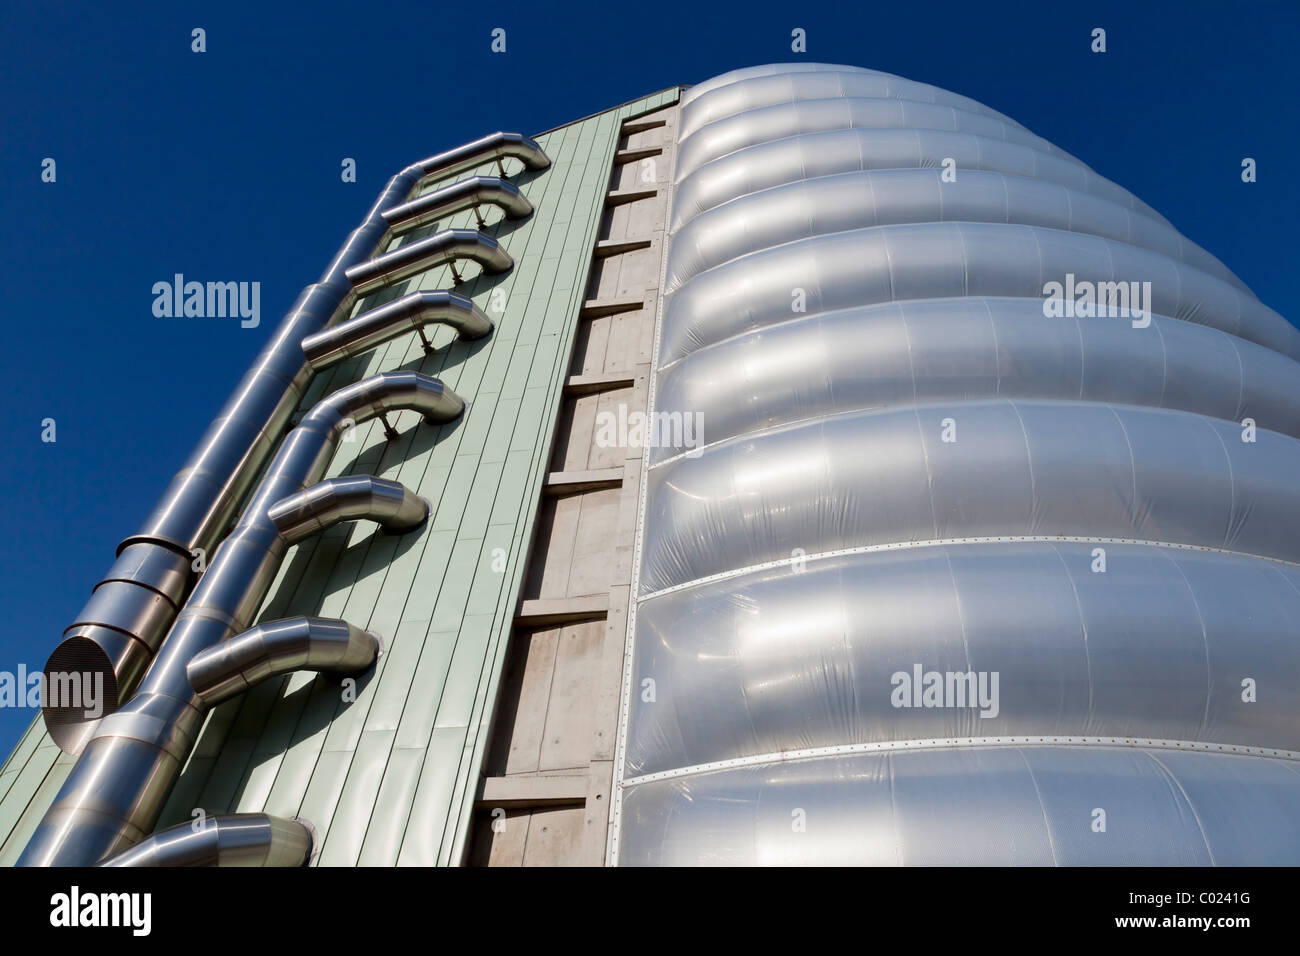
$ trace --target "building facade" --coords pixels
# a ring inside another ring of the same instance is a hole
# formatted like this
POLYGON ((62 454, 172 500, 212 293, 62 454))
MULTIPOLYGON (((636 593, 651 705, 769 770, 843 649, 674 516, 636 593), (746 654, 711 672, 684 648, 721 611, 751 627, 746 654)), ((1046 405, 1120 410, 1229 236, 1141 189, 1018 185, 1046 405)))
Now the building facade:
POLYGON ((120 707, 98 722, 51 701, 0 771, 0 863, 247 863, 267 865, 1258 864, 1300 862, 1300 333, 1145 203, 1007 117, 955 93, 867 69, 800 63, 750 68, 639 100, 531 138, 502 133, 428 159, 397 175, 317 285, 309 286, 164 499, 65 634, 46 670, 99 674, 120 707))

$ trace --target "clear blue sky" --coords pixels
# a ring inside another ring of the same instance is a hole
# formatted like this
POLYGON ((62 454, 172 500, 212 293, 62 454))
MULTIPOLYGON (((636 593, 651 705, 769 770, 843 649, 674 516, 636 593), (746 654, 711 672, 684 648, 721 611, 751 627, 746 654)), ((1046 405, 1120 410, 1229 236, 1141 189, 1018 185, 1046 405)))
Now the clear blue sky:
MULTIPOLYGON (((0 670, 38 669, 111 561, 116 544, 137 527, 301 287, 315 280, 388 177, 406 163, 497 129, 535 133, 673 84, 693 83, 736 67, 791 59, 790 30, 807 30, 807 59, 877 68, 960 92, 1004 112, 1137 194, 1232 268, 1269 305, 1297 321, 1294 224, 1300 213, 1298 120, 1300 6, 1289 0, 1088 3, 906 2, 853 4, 631 0, 593 4, 179 2, 111 4, 5 1, 0 14, 0 268, 3 279, 4 468, 0 472, 0 670), (179 272, 196 279, 260 281, 262 325, 244 330, 236 320, 155 318, 151 287, 179 272), (1242 184, 1239 164, 1246 155, 1258 160, 1259 182, 1242 184), (340 182, 341 158, 357 159, 358 183, 340 182), (1090 53, 1090 31, 1108 30, 1108 53, 1090 53), (508 30, 505 55, 488 50, 494 27, 508 30), (193 27, 207 29, 207 53, 189 51, 193 27), (44 157, 57 161, 57 183, 39 181, 44 157), (41 422, 57 420, 57 444, 41 443, 41 422)), ((0 709, 0 760, 33 716, 28 710, 0 709)))

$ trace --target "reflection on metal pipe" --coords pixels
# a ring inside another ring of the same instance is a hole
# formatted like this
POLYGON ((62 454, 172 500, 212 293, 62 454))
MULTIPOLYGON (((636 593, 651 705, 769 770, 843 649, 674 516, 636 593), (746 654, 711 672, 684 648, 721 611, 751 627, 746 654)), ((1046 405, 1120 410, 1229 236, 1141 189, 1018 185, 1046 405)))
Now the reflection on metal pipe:
POLYGON ((417 529, 427 518, 429 505, 399 482, 363 475, 334 478, 320 482, 305 490, 282 499, 269 509, 268 517, 286 543, 292 544, 342 521, 363 518, 374 521, 390 533, 401 534, 417 529))
POLYGON ((272 677, 296 671, 327 672, 345 674, 365 671, 375 662, 379 647, 375 636, 340 620, 301 616, 261 624, 196 655, 187 666, 187 679, 205 707, 212 707, 272 677))
POLYGON ((384 373, 336 391, 313 407, 282 444, 235 529, 219 547, 212 562, 167 637, 135 696, 121 709, 102 720, 19 860, 19 865, 92 865, 143 839, 150 832, 196 740, 208 708, 190 686, 186 667, 196 655, 245 630, 262 602, 289 545, 269 515, 274 505, 320 480, 345 429, 395 409, 417 410, 430 422, 448 422, 463 412, 464 402, 435 379, 410 371, 384 373))
POLYGON ((416 164, 424 177, 446 177, 470 170, 492 160, 500 162, 507 158, 518 159, 527 169, 540 170, 549 167, 550 161, 538 145, 530 138, 517 133, 497 132, 430 158, 416 164))
MULTIPOLYGON (((477 210, 479 206, 487 204, 499 206, 509 219, 522 219, 531 214, 534 208, 514 184, 499 177, 475 176, 439 189, 383 212, 383 217, 394 234, 399 234, 468 209, 477 210)), ((484 224, 480 215, 479 222, 480 227, 484 224)))
POLYGON ((496 274, 507 271, 514 264, 509 254, 491 238, 476 230, 462 229, 449 229, 401 247, 393 251, 351 267, 345 273, 359 295, 364 295, 440 265, 452 263, 459 259, 469 259, 481 265, 486 272, 496 274))
MULTIPOLYGON (((104 710, 111 713, 129 696, 151 661, 193 583, 192 567, 200 550, 209 556, 300 405, 313 371, 303 357, 302 340, 327 327, 354 305, 358 291, 347 278, 347 270, 371 258, 392 234, 382 212, 401 206, 424 182, 466 171, 487 162, 512 158, 535 170, 547 168, 549 160, 534 141, 518 134, 501 132, 412 164, 389 180, 361 224, 348 237, 317 283, 303 289, 266 345, 137 533, 118 545, 119 560, 94 592, 45 666, 47 673, 81 674, 89 668, 112 677, 104 685, 104 710)), ((86 740, 87 722, 70 719, 63 708, 42 706, 50 737, 65 751, 77 754, 86 740)), ((510 258, 500 250, 489 259, 508 268, 510 258)))
POLYGON ((445 290, 415 292, 359 315, 339 325, 303 339, 302 349, 313 369, 320 370, 342 360, 359 354, 384 342, 432 323, 446 324, 455 329, 463 340, 479 339, 492 330, 491 320, 467 297, 445 290))
POLYGON ((260 813, 222 815, 209 817, 195 830, 195 824, 188 822, 157 832, 134 847, 104 862, 103 867, 301 867, 310 859, 313 840, 309 827, 302 822, 260 813))
POLYGON ((46 663, 45 672, 52 679, 78 680, 81 694, 48 694, 41 704, 48 732, 56 744, 66 752, 78 752, 96 723, 84 717, 85 675, 102 674, 103 686, 96 688, 105 714, 116 708, 122 689, 130 689, 139 681, 172 619, 184 602, 190 575, 190 559, 170 550, 139 542, 124 549, 105 579, 95 589, 91 597, 46 663))

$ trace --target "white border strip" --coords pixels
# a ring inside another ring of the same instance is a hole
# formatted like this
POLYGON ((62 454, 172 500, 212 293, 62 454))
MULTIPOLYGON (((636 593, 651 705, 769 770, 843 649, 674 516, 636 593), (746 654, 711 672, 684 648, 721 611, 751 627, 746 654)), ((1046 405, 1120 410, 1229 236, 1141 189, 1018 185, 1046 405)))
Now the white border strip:
MULTIPOLYGON (((1057 543, 1110 544, 1131 545, 1197 552, 1207 552, 1300 568, 1300 562, 1214 547, 1139 539, 1084 536, 1057 536, 1015 535, 948 538, 895 542, 826 551, 800 556, 799 561, 809 562, 844 556, 907 549, 972 544, 999 543, 1057 543)), ((788 557, 713 574, 652 592, 638 598, 642 602, 717 581, 727 580, 751 573, 790 565, 794 559, 788 557)), ((638 537, 636 556, 636 568, 639 572, 640 541, 638 537)), ((643 483, 643 505, 645 488, 643 483)))
MULTIPOLYGON (((614 784, 610 808, 606 847, 606 866, 617 866, 625 769, 626 741, 632 688, 633 650, 640 578, 650 466, 648 454, 643 454, 626 626, 624 667, 614 762, 614 784)), ((680 143, 678 139, 682 113, 682 98, 679 94, 673 114, 671 157, 666 185, 667 194, 656 305, 654 340, 649 372, 647 407, 648 418, 652 421, 655 407, 664 305, 668 246, 671 242, 670 227, 675 196, 675 172, 680 143)))
POLYGON ((748 766, 764 765, 812 758, 863 753, 1012 746, 1088 746, 1145 748, 1209 752, 1300 761, 1300 752, 1250 746, 1136 737, 1004 735, 996 737, 933 738, 840 745, 753 755, 678 768, 619 780, 620 789, 665 780, 748 766))

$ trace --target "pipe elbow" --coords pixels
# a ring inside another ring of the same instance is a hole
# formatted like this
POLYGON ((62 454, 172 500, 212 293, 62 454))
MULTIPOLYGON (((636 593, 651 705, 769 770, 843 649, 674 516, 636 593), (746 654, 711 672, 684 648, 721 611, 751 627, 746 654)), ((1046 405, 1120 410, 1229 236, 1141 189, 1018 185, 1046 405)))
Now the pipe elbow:
POLYGON ((530 170, 541 170, 549 167, 550 161, 538 144, 530 138, 517 133, 499 131, 471 142, 428 158, 407 169, 417 173, 421 180, 452 176, 497 159, 514 158, 530 170))
POLYGON ((367 670, 377 658, 379 646, 376 636, 340 620, 302 616, 263 623, 195 655, 186 667, 186 678, 205 706, 210 707, 243 693, 270 678, 297 671, 349 674, 367 670))
POLYGON ((100 864, 105 867, 301 867, 310 859, 314 840, 310 827, 301 820, 283 818, 261 813, 220 815, 207 817, 197 830, 192 823, 187 822, 156 832, 135 846, 100 864))
POLYGON ((485 337, 492 329, 492 322, 468 297, 446 290, 414 292, 392 302, 361 314, 335 327, 314 334, 302 340, 302 349, 310 366, 315 370, 323 369, 337 362, 354 356, 398 336, 434 323, 445 324, 455 329, 462 340, 471 340, 485 337))
POLYGON ((405 409, 419 411, 431 425, 452 421, 464 411, 464 401, 437 379, 414 371, 390 371, 368 378, 336 391, 314 406, 299 426, 314 429, 329 428, 338 437, 347 426, 363 423, 389 410, 405 409))
POLYGON ((419 527, 427 517, 428 505, 401 483, 369 476, 349 476, 325 480, 275 503, 267 512, 267 516, 287 544, 292 544, 344 521, 372 520, 391 533, 406 533, 419 527))
POLYGON ((486 176, 475 176, 435 190, 427 194, 382 211, 382 215, 392 233, 399 234, 462 211, 484 205, 496 205, 510 219, 522 219, 531 214, 534 208, 516 186, 503 178, 486 176))
POLYGON ((513 266, 513 259, 494 239, 476 230, 466 229, 448 229, 348 268, 345 272, 357 295, 366 295, 427 270, 461 260, 476 261, 488 274, 501 274, 513 266))

